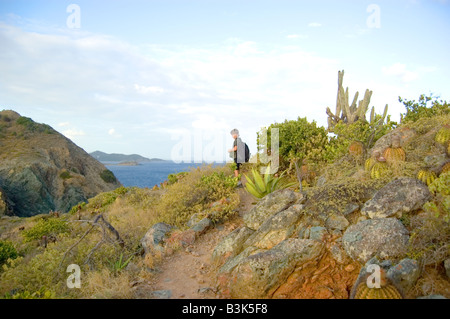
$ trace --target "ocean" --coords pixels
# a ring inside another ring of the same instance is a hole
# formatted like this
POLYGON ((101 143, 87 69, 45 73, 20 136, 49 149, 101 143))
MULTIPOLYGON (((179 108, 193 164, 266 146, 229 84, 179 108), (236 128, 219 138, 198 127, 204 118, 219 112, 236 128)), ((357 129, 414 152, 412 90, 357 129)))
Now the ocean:
MULTIPOLYGON (((118 163, 110 162, 102 162, 109 170, 113 172, 117 179, 126 187, 130 187, 134 186, 142 188, 146 187, 151 188, 167 180, 168 174, 177 173, 184 171, 188 171, 192 168, 198 167, 204 165, 208 165, 205 163, 175 163, 171 161, 166 161, 162 162, 143 162, 136 166, 114 165, 118 163)), ((226 165, 223 163, 214 163, 213 166, 226 165)))

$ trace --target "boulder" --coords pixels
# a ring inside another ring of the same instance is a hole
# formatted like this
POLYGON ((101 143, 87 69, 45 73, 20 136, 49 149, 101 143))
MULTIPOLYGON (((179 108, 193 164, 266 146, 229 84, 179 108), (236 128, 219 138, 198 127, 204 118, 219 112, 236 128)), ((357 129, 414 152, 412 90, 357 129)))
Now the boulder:
POLYGON ((233 269, 229 283, 230 296, 233 298, 269 298, 276 290, 287 278, 297 266, 315 258, 320 254, 323 245, 317 241, 306 239, 299 239, 291 238, 283 241, 271 249, 266 251, 253 254, 245 258, 237 265, 233 269))
POLYGON ((295 225, 302 215, 302 205, 294 205, 282 211, 277 213, 270 217, 248 238, 244 244, 244 247, 253 246, 263 249, 270 249, 292 235, 295 230, 295 225))
POLYGON ((326 219, 325 223, 325 227, 329 229, 345 230, 349 225, 349 221, 345 218, 343 214, 335 213, 333 214, 332 214, 326 219))
POLYGON ((444 263, 444 269, 445 267, 447 277, 450 279, 450 258, 449 258, 445 260, 444 263))
POLYGON ((246 226, 256 231, 264 222, 267 219, 271 216, 285 209, 295 202, 298 198, 295 192, 289 189, 281 189, 273 192, 267 195, 255 206, 246 214, 243 217, 246 226))
POLYGON ((209 218, 205 217, 193 225, 193 226, 189 228, 194 231, 197 237, 203 234, 213 226, 213 224, 211 220, 209 218))
POLYGON ((389 268, 386 274, 388 278, 392 280, 398 285, 405 291, 409 290, 416 282, 420 275, 420 269, 417 261, 409 258, 403 259, 397 264, 389 268))
POLYGON ((382 258, 400 257, 406 253, 407 246, 409 238, 409 234, 407 230, 400 221, 395 218, 380 218, 378 219, 371 219, 362 221, 354 225, 349 226, 344 233, 342 239, 343 246, 347 254, 353 259, 361 263, 366 263, 371 257, 378 256, 382 258))
POLYGON ((323 241, 326 237, 327 234, 328 236, 328 232, 326 228, 321 226, 314 226, 309 228, 309 239, 320 241, 323 241))
POLYGON ((164 248, 163 246, 164 240, 168 233, 172 230, 173 226, 162 222, 161 222, 154 225, 149 229, 141 240, 141 244, 144 249, 145 253, 162 252, 164 248))
POLYGON ((372 199, 365 203, 361 210, 362 214, 370 218, 401 217, 403 213, 406 213, 414 211, 420 208, 431 198, 431 194, 427 186, 416 179, 403 177, 391 182, 375 193, 372 199))
POLYGON ((211 257, 212 261, 217 263, 222 264, 229 258, 235 257, 237 255, 242 251, 243 244, 252 233, 255 231, 245 226, 243 226, 234 230, 220 241, 214 249, 211 257))

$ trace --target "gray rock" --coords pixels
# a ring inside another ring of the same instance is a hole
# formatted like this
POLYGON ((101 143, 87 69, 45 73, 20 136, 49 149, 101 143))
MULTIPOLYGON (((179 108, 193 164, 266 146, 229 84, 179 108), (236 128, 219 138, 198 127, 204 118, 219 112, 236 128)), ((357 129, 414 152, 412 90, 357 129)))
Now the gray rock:
POLYGON ((213 225, 212 221, 208 218, 205 217, 191 227, 189 228, 195 232, 196 236, 199 236, 203 234, 208 230, 213 227, 213 225))
POLYGON ((213 262, 217 262, 221 264, 228 259, 236 256, 241 253, 243 244, 252 233, 255 231, 245 226, 233 230, 230 234, 229 234, 222 239, 216 246, 212 254, 211 258, 213 262))
POLYGON ((345 252, 340 243, 332 243, 328 249, 328 250, 335 261, 339 264, 345 264, 348 257, 345 252))
POLYGON ((449 258, 444 261, 444 265, 446 272, 447 277, 450 278, 450 258, 449 258))
POLYGON ((285 209, 299 199, 293 190, 287 189, 281 189, 283 190, 278 190, 265 196, 263 199, 246 214, 243 217, 246 226, 256 231, 264 222, 267 219, 271 216, 285 209))
POLYGON ((233 270, 231 276, 232 280, 229 281, 229 289, 232 298, 269 298, 294 270, 296 266, 306 262, 315 258, 319 255, 323 244, 313 240, 289 238, 269 250, 251 255, 243 259, 233 270))
POLYGON ((201 214, 199 213, 195 213, 195 215, 194 213, 186 224, 187 227, 191 227, 195 225, 197 223, 203 218, 201 214))
POLYGON ((277 213, 270 217, 248 238, 244 244, 244 247, 253 246, 263 249, 270 249, 292 235, 295 230, 295 225, 302 215, 302 205, 294 205, 284 210, 277 213))
POLYGON ((309 228, 309 239, 319 241, 323 241, 328 233, 327 229, 325 227, 319 226, 314 226, 309 228))
POLYGON ((399 257, 403 256, 406 252, 409 238, 409 234, 407 230, 400 221, 395 218, 380 218, 362 221, 354 225, 349 226, 344 233, 342 239, 343 246, 347 254, 353 259, 361 263, 366 263, 371 257, 378 256, 382 258, 399 257))
POLYGON ((146 254, 157 251, 163 251, 163 242, 166 234, 174 227, 170 225, 162 222, 154 225, 149 229, 141 240, 141 244, 144 249, 146 254))
POLYGON ((405 291, 411 288, 416 282, 420 275, 420 269, 418 264, 416 260, 408 259, 410 258, 405 258, 400 261, 397 265, 390 267, 386 274, 388 278, 391 279, 405 291))
POLYGON ((427 186, 414 178, 408 178, 404 177, 391 182, 377 192, 373 197, 373 198, 365 203, 361 210, 362 214, 370 218, 374 218, 401 217, 403 213, 406 213, 414 211, 420 208, 431 198, 431 194, 427 186))
POLYGON ((347 219, 341 214, 337 213, 331 215, 326 219, 325 223, 325 227, 329 229, 345 230, 348 227, 349 223, 347 219))
POLYGON ((172 295, 172 291, 170 290, 158 290, 156 291, 152 291, 150 294, 151 298, 156 299, 170 299, 172 295))

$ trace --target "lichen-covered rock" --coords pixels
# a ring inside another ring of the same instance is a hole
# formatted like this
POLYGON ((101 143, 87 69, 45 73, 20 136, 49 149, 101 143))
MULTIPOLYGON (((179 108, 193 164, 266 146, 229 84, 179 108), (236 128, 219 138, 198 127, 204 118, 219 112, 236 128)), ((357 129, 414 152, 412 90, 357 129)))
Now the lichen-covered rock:
POLYGON ((417 260, 406 258, 401 260, 398 264, 391 267, 389 269, 387 272, 387 277, 395 281, 397 285, 398 285, 405 291, 411 288, 416 282, 420 275, 420 270, 417 260))
POLYGON ((163 251, 163 247, 164 239, 168 233, 174 227, 170 225, 162 222, 154 225, 149 229, 141 240, 141 244, 144 249, 145 253, 153 253, 157 251, 163 251))
POLYGON ((322 244, 314 240, 289 238, 269 250, 251 255, 245 258, 237 265, 233 268, 228 285, 231 298, 267 298, 271 296, 279 286, 285 282, 286 278, 290 275, 297 265, 304 263, 317 257, 321 253, 322 244))
POLYGON ((444 265, 446 272, 447 277, 450 279, 450 258, 449 258, 444 261, 444 265))
POLYGON ((349 221, 341 214, 337 213, 334 213, 329 216, 325 222, 325 227, 329 229, 345 230, 349 225, 349 221))
POLYGON ((298 221, 302 214, 302 205, 292 205, 292 206, 270 217, 248 238, 244 244, 244 247, 253 246, 263 249, 270 249, 292 235, 295 230, 295 223, 298 221))
POLYGON ((271 216, 285 209, 295 202, 298 198, 295 192, 289 189, 281 189, 283 190, 278 190, 265 196, 262 200, 247 213, 243 217, 246 226, 256 231, 264 222, 267 219, 271 216))
POLYGON ((189 228, 195 232, 196 236, 199 236, 203 234, 213 226, 213 224, 211 220, 209 218, 205 217, 196 223, 191 227, 189 228))
POLYGON ((343 246, 347 254, 354 260, 364 263, 374 256, 378 256, 381 258, 400 257, 406 253, 407 246, 409 238, 409 232, 397 218, 380 218, 378 219, 371 219, 362 221, 354 225, 349 226, 344 233, 342 239, 343 246))
POLYGON ((314 226, 309 228, 309 239, 320 241, 323 241, 328 233, 327 229, 325 227, 319 226, 314 226))
POLYGON ((213 252, 211 257, 212 261, 217 263, 222 264, 228 259, 234 257, 239 254, 242 250, 243 244, 252 233, 255 231, 245 226, 233 230, 230 234, 229 234, 223 238, 215 248, 213 252))
POLYGON ((377 192, 373 197, 373 198, 365 203, 361 210, 362 214, 370 218, 374 218, 401 217, 403 213, 407 213, 421 208, 431 197, 428 187, 414 178, 408 178, 400 178, 391 182, 377 192))

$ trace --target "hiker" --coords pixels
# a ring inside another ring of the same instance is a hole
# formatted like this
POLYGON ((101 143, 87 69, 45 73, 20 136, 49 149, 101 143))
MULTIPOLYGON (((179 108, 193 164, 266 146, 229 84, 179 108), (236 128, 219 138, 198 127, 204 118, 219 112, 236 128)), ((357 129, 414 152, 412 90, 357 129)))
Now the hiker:
POLYGON ((234 172, 235 177, 239 177, 239 173, 240 165, 245 162, 248 162, 249 158, 249 153, 248 146, 243 142, 239 136, 239 132, 237 129, 233 129, 230 133, 234 140, 233 144, 233 148, 228 150, 229 153, 231 158, 231 154, 236 164, 236 169, 234 172))

